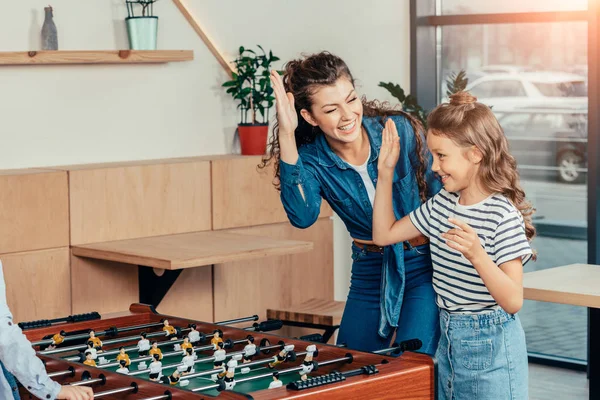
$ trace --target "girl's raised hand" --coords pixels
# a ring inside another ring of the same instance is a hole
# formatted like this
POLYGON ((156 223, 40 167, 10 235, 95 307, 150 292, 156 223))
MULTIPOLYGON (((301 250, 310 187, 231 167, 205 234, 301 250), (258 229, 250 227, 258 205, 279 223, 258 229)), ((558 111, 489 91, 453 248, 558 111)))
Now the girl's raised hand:
POLYGON ((292 93, 286 93, 282 78, 278 72, 272 69, 270 76, 271 84, 273 88, 276 101, 276 109, 279 126, 279 135, 295 136, 293 135, 298 125, 298 119, 296 111, 294 107, 294 98, 292 93))
POLYGON ((385 126, 382 133, 382 143, 379 154, 378 163, 378 168, 379 174, 389 175, 393 176, 394 170, 399 158, 400 150, 400 146, 398 133, 395 124, 392 119, 387 119, 385 126))

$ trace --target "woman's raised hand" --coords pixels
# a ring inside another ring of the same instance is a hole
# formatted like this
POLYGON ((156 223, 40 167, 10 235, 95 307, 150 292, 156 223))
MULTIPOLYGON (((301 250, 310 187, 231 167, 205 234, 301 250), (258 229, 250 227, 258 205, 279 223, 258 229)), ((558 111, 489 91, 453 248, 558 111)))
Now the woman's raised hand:
POLYGON ((382 143, 379 154, 378 161, 378 169, 380 176, 382 174, 393 177, 394 169, 398 161, 400 152, 400 146, 398 133, 394 122, 388 118, 382 133, 382 143))
POLYGON ((298 125, 298 119, 296 111, 294 107, 294 98, 292 93, 286 93, 282 78, 278 72, 272 69, 270 77, 276 100, 276 109, 279 126, 279 134, 280 136, 284 135, 294 137, 294 133, 298 125))

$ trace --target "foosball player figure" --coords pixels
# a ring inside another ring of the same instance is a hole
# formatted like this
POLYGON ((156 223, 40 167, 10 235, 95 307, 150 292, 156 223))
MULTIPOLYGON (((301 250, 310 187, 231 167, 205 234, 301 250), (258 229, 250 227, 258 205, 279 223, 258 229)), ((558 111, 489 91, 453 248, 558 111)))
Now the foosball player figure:
POLYGON ((119 361, 120 368, 119 368, 115 371, 118 373, 125 374, 129 374, 129 370, 127 367, 128 365, 126 360, 123 359, 119 361))
POLYGON ((153 340, 151 349, 149 351, 149 355, 154 357, 157 355, 159 356, 159 360, 162 360, 163 357, 162 352, 158 347, 158 342, 153 340))
POLYGON ((253 358, 256 354, 256 346, 254 343, 254 337, 250 335, 249 335, 245 338, 247 339, 247 343, 244 348, 243 353, 243 363, 247 363, 251 362, 253 358))
POLYGON ((279 372, 273 372, 273 380, 269 385, 268 389, 273 389, 277 388, 282 387, 282 382, 283 381, 279 380, 279 372))
MULTIPOLYGON (((224 349, 224 344, 223 342, 219 342, 217 346, 217 350, 215 350, 213 354, 214 358, 213 367, 214 369, 221 368, 226 357, 226 352, 224 349)), ((218 374, 213 374, 212 376, 211 374, 211 379, 216 380, 218 376, 218 374)))
POLYGON ((86 351, 85 354, 86 359, 83 363, 84 365, 96 367, 96 363, 92 357, 92 353, 90 351, 86 351))
POLYGON ((149 366, 150 371, 149 375, 149 379, 153 381, 158 381, 161 375, 162 369, 162 363, 160 362, 160 358, 159 354, 154 354, 153 357, 153 361, 149 366))
POLYGON ((190 331, 188 334, 189 339, 190 343, 194 346, 198 346, 200 341, 200 334, 201 333, 196 330, 196 324, 191 324, 189 325, 190 331))
POLYGON ((94 330, 90 330, 89 333, 89 341, 92 341, 94 345, 94 347, 99 353, 102 349, 102 341, 98 338, 95 336, 95 332, 94 330))
POLYGON ((63 343, 66 335, 66 331, 62 330, 60 332, 52 336, 52 342, 48 347, 48 349, 54 349, 59 345, 63 343))
POLYGON ((137 344, 139 357, 140 356, 147 356, 149 353, 150 347, 150 343, 148 339, 146 338, 146 334, 147 333, 143 332, 140 335, 140 339, 137 344))
POLYGON ((92 341, 88 341, 87 344, 87 348, 85 351, 86 353, 89 352, 92 354, 92 359, 95 360, 97 359, 97 351, 92 341))
POLYGON ((193 345, 190 342, 189 337, 185 336, 187 337, 184 337, 183 342, 180 346, 184 356, 187 354, 187 349, 193 349, 193 345))
POLYGON ((180 380, 180 373, 177 369, 169 376, 164 376, 161 378, 161 382, 165 384, 174 385, 176 385, 180 380))
POLYGON ((302 381, 307 381, 307 375, 314 370, 315 365, 313 361, 313 353, 317 350, 315 345, 309 345, 306 349, 306 355, 303 362, 301 366, 302 368, 299 372, 302 381))
POLYGON ((218 343, 222 343, 223 341, 222 337, 223 335, 222 331, 218 329, 213 331, 213 337, 211 340, 211 344, 213 345, 213 349, 217 350, 217 347, 218 343))
POLYGON ((288 354, 294 350, 294 345, 292 344, 288 344, 290 345, 285 345, 283 349, 280 351, 278 355, 274 357, 274 361, 268 364, 268 367, 271 369, 285 361, 288 354))
POLYGON ((242 356, 241 354, 236 354, 228 361, 227 366, 227 370, 225 374, 224 383, 224 390, 233 390, 236 383, 234 379, 236 369, 238 365, 238 361, 241 360, 242 356))
POLYGON ((164 326, 163 326, 162 330, 165 331, 166 337, 171 340, 176 340, 177 338, 177 332, 175 328, 169 324, 169 322, 166 318, 163 322, 164 326))
POLYGON ((195 364, 195 356, 194 352, 192 348, 188 348, 187 350, 186 348, 187 355, 183 357, 182 362, 182 363, 188 368, 182 372, 182 375, 185 375, 191 373, 195 364))
POLYGON ((131 363, 129 356, 125 351, 125 349, 122 345, 120 348, 119 346, 119 353, 117 357, 116 358, 117 361, 122 361, 122 360, 126 362, 126 366, 129 367, 131 363))

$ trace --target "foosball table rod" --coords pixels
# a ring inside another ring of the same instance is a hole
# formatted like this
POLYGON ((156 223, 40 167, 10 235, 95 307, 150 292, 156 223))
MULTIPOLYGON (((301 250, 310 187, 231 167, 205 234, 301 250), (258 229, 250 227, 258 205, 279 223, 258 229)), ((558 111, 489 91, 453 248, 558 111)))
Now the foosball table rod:
MULTIPOLYGON (((345 357, 319 362, 318 365, 319 367, 338 363, 352 363, 353 359, 353 354, 347 353, 345 357)), ((236 384, 247 382, 270 377, 273 375, 273 372, 263 374, 254 376, 240 379, 235 381, 236 384)), ((222 392, 223 388, 222 383, 215 384, 193 389, 190 391, 195 392, 204 391, 214 389, 216 389, 222 392)), ((302 370, 303 366, 301 364, 300 366, 287 368, 287 369, 278 370, 279 375, 285 375, 302 370)))
MULTIPOLYGON (((113 336, 119 333, 131 331, 135 330, 139 330, 157 327, 163 326, 163 323, 148 323, 150 324, 145 324, 128 327, 118 328, 114 327, 106 330, 96 332, 97 337, 108 336, 113 336)), ((64 337, 64 342, 88 338, 88 334, 84 333, 84 334, 73 335, 64 337)), ((32 346, 48 345, 52 344, 52 339, 44 339, 44 340, 33 342, 32 346)), ((41 353, 44 354, 52 354, 50 353, 41 353)))
MULTIPOLYGON (((96 332, 96 336, 100 337, 109 335, 113 336, 120 333, 136 330, 140 330, 145 329, 164 326, 162 322, 153 323, 131 326, 132 327, 115 328, 115 327, 102 331, 96 332)), ((257 321, 259 318, 257 314, 252 316, 244 317, 213 323, 216 325, 226 326, 250 321, 257 321)), ((88 334, 79 334, 77 335, 67 336, 64 338, 64 342, 88 338, 88 334)), ((52 339, 44 339, 44 340, 33 342, 31 346, 39 346, 52 344, 52 339)), ((181 330, 182 331, 188 331, 189 327, 181 330)), ((52 353, 40 352, 42 354, 54 354, 52 353)), ((163 331, 157 333, 164 335, 163 331)))

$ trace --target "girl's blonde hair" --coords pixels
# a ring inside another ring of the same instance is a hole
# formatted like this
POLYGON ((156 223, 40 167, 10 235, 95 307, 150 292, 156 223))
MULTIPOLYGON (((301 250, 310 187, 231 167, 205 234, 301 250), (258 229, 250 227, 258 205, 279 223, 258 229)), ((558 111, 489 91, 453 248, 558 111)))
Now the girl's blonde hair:
POLYGON ((479 175, 481 182, 490 192, 504 194, 522 214, 525 224, 525 229, 528 240, 533 239, 536 231, 532 221, 532 215, 535 210, 525 197, 525 193, 520 184, 516 160, 509 152, 507 140, 502 129, 492 111, 488 106, 477 102, 477 98, 465 91, 461 91, 450 96, 450 102, 439 105, 428 115, 428 133, 448 138, 461 147, 477 147, 483 155, 479 170, 479 175))

